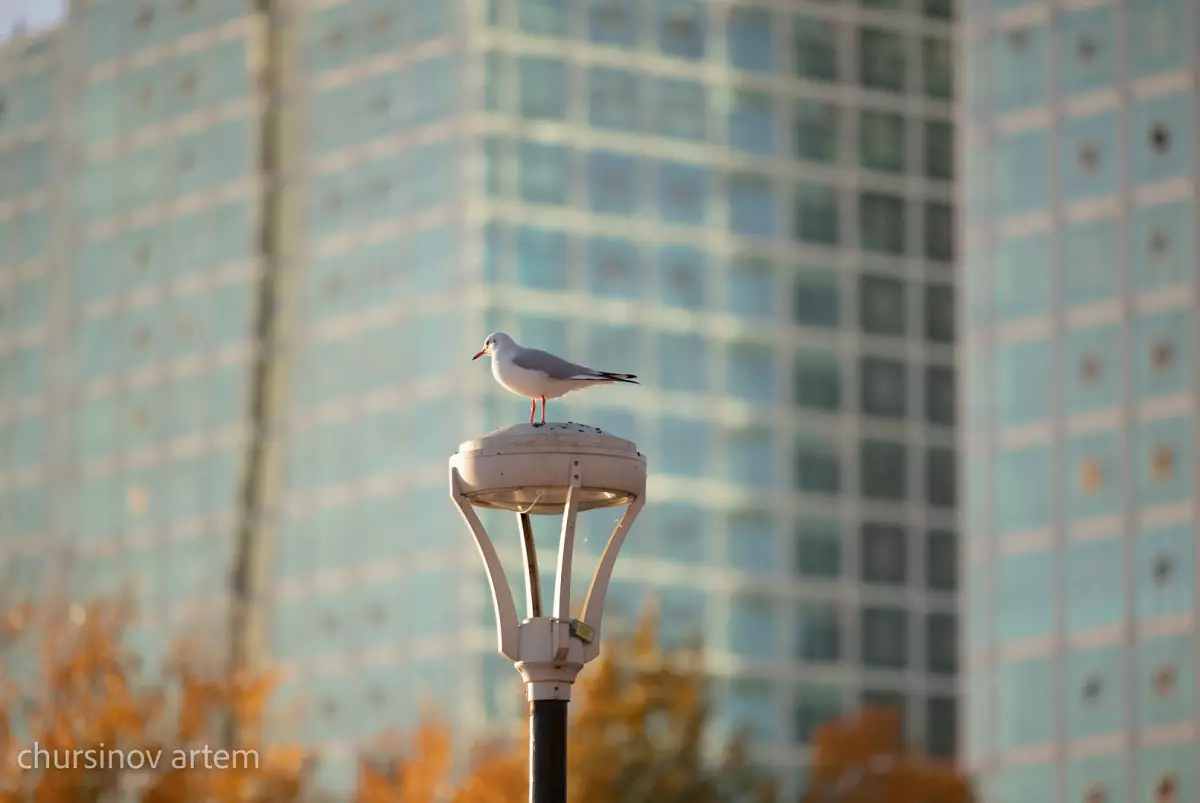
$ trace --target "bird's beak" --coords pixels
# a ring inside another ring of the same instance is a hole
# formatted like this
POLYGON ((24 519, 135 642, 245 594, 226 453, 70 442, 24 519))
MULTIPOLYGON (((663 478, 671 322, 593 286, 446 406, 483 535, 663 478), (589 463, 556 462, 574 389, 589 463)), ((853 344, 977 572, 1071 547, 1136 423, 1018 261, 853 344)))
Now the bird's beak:
POLYGON ((484 356, 487 352, 487 348, 481 350, 473 356, 472 360, 475 360, 482 356, 484 356))

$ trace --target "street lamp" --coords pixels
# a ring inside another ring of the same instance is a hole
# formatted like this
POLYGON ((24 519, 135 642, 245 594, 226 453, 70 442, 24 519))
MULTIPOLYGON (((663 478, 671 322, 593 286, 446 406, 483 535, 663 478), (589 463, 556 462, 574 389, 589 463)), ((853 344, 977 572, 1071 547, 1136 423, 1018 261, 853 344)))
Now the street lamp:
POLYGON ((450 493, 472 534, 484 565, 491 591, 497 627, 498 652, 513 662, 526 685, 530 714, 530 803, 566 803, 567 713, 571 686, 584 664, 598 657, 604 604, 617 554, 645 501, 646 460, 633 443, 586 425, 553 423, 542 425, 523 424, 502 428, 462 444, 449 461, 450 493), (572 567, 577 516, 580 511, 628 505, 608 540, 588 590, 580 619, 572 619, 570 610, 572 567), (512 511, 518 514, 525 579, 527 617, 518 622, 513 596, 496 549, 474 509, 478 507, 512 511), (552 606, 548 614, 544 610, 530 515, 563 515, 552 606))

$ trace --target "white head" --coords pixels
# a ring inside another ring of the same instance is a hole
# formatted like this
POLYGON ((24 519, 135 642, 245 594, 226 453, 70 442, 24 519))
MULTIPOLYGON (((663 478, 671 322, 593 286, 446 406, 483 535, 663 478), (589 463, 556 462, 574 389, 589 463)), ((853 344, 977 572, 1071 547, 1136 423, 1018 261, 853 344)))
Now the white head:
POLYGON ((485 355, 492 356, 496 354, 498 350, 506 349, 516 344, 512 338, 504 332, 496 332, 488 336, 485 340, 483 348, 473 356, 473 360, 485 355))

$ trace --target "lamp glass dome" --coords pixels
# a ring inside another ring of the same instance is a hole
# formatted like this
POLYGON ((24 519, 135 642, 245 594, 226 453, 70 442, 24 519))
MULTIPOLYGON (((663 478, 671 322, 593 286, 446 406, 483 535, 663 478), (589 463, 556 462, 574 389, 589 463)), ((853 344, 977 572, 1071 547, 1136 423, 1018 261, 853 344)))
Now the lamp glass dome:
MULTIPOLYGON (((538 515, 560 515, 565 508, 568 488, 563 486, 534 486, 499 489, 482 490, 466 494, 471 504, 478 507, 499 509, 538 515)), ((577 495, 580 499, 578 508, 582 511, 628 505, 636 498, 634 494, 621 490, 585 487, 577 490, 577 495)))

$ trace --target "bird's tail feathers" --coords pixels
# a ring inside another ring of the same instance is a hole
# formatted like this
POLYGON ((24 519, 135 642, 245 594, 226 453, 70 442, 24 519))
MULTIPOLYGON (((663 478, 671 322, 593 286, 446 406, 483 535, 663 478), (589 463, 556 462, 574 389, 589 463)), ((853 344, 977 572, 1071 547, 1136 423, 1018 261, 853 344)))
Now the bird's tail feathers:
POLYGON ((623 382, 633 384, 638 384, 636 375, 628 374, 622 374, 607 372, 600 372, 600 376, 612 381, 623 382))

